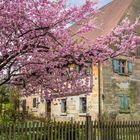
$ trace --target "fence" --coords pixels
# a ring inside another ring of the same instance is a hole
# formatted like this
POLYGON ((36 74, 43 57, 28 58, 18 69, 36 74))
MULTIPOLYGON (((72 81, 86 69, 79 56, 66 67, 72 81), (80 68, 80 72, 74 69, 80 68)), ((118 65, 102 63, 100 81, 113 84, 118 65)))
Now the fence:
POLYGON ((50 122, 46 123, 38 122, 29 122, 13 124, 6 124, 0 125, 0 140, 140 140, 140 122, 133 121, 115 122, 103 122, 91 121, 90 117, 88 117, 86 122, 50 122))

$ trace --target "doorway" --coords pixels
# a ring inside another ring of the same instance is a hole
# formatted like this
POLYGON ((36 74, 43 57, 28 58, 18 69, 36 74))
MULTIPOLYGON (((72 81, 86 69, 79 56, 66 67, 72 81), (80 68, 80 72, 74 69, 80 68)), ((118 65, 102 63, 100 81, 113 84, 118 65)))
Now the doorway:
POLYGON ((49 120, 51 117, 51 101, 46 101, 46 116, 49 120))

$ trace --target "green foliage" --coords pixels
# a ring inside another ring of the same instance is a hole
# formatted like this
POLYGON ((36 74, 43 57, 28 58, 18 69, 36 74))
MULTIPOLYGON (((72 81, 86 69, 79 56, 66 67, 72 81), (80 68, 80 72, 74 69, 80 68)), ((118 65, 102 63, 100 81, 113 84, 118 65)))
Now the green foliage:
POLYGON ((9 90, 7 86, 4 85, 0 87, 0 101, 1 105, 3 102, 5 104, 9 102, 8 94, 9 90))
POLYGON ((0 87, 0 123, 7 122, 15 122, 24 120, 24 117, 26 114, 20 111, 19 107, 20 105, 20 93, 18 89, 14 87, 9 87, 6 85, 4 85, 0 87))

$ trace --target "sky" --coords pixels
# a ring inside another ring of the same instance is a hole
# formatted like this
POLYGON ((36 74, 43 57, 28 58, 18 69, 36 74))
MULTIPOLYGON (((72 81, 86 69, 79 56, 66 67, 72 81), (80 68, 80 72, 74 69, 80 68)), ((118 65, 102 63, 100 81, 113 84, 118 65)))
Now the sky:
MULTIPOLYGON (((113 0, 99 0, 99 2, 96 7, 100 8, 101 7, 112 1, 113 0)), ((73 5, 79 5, 83 3, 81 2, 85 0, 68 0, 69 3, 73 5)))

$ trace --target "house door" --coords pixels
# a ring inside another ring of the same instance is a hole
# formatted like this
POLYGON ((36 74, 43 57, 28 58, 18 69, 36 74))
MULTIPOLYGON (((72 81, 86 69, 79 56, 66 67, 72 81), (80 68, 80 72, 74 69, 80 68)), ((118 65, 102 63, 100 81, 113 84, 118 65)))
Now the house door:
POLYGON ((51 116, 51 101, 47 101, 46 103, 46 107, 47 117, 50 118, 51 116))

